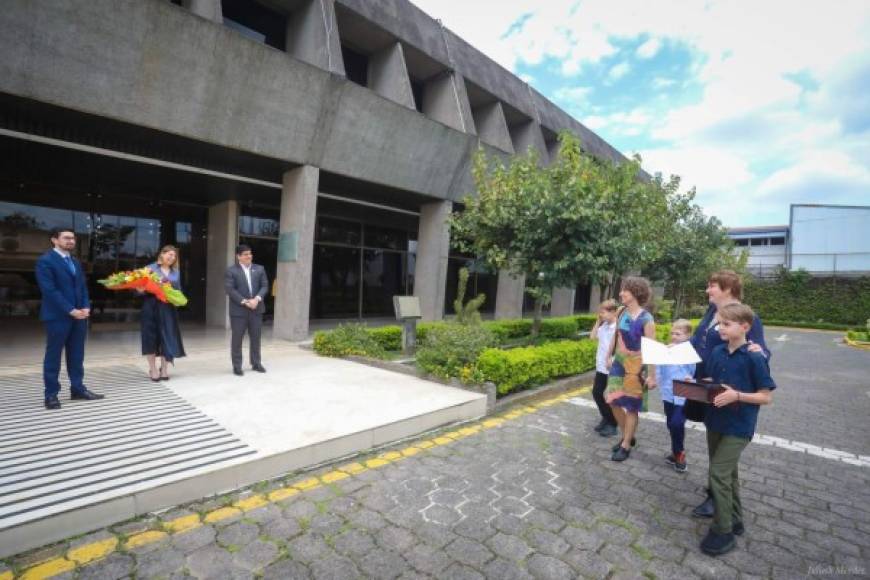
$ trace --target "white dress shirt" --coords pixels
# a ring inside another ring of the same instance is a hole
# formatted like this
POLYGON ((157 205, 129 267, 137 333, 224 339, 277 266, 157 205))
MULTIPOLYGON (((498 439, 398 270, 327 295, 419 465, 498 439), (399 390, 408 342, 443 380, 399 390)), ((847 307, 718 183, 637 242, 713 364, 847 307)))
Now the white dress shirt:
POLYGON ((251 277, 251 266, 245 266, 241 264, 240 265, 242 268, 246 278, 249 289, 249 292, 252 297, 254 297, 252 286, 251 277))

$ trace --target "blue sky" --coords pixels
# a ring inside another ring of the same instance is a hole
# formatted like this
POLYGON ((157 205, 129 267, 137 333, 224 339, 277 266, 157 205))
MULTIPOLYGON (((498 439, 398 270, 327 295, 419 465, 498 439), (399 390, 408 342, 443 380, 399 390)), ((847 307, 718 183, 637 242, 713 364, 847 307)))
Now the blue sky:
POLYGON ((417 5, 553 100, 624 153, 641 153, 646 171, 681 175, 685 187, 698 187, 698 203, 729 226, 786 224, 789 203, 870 204, 870 1, 866 0, 635 0, 411 0, 417 5))

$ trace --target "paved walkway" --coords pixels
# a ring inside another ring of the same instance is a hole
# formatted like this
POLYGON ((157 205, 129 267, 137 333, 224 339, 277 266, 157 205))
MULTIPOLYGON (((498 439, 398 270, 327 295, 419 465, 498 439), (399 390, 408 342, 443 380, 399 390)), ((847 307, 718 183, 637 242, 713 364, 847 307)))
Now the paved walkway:
MULTIPOLYGON (((604 440, 591 430, 598 417, 584 396, 580 400, 563 397, 447 433, 407 443, 377 458, 262 485, 251 492, 195 505, 154 518, 130 523, 11 561, 19 570, 51 558, 63 578, 252 578, 578 578, 742 578, 867 577, 870 572, 870 472, 867 439, 851 437, 853 444, 834 447, 858 463, 774 444, 751 444, 744 455, 741 474, 747 531, 734 552, 715 560, 700 553, 697 546, 709 523, 691 518, 690 511, 702 497, 707 465, 703 433, 691 429, 687 434, 689 473, 677 474, 662 461, 669 441, 665 427, 655 420, 641 420, 638 449, 622 465, 608 460, 613 439, 604 440), (86 561, 108 553, 108 557, 72 571, 73 560, 86 561)), ((812 417, 836 412, 862 420, 867 416, 867 383, 854 377, 864 359, 847 359, 856 364, 839 386, 847 396, 823 398, 820 410, 802 402, 810 397, 805 390, 825 387, 818 379, 794 380, 777 376, 777 365, 789 362, 788 341, 775 349, 774 374, 782 386, 773 407, 762 410, 761 434, 827 447, 844 440, 812 417)), ((819 332, 815 348, 840 348, 819 332)), ((820 364, 827 359, 807 357, 807 364, 820 364)))

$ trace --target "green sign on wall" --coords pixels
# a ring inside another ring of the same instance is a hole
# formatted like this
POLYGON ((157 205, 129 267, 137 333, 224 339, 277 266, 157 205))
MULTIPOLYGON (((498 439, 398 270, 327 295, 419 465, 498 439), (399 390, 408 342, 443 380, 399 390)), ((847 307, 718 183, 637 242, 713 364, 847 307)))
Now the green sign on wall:
POLYGON ((279 237, 278 250, 278 262, 295 262, 298 258, 298 231, 281 233, 279 237))

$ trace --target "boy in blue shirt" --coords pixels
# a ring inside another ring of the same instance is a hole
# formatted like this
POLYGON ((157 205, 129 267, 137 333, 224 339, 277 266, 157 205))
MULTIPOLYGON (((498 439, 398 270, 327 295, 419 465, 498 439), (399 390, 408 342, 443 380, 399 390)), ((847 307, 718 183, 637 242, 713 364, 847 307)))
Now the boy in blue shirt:
POLYGON ((755 313, 747 306, 736 302, 722 307, 718 311, 720 336, 725 343, 715 347, 705 368, 715 384, 720 383, 726 389, 716 397, 705 418, 709 459, 709 484, 715 507, 713 525, 699 547, 708 555, 724 555, 735 547, 735 535, 742 535, 744 531, 738 481, 738 464, 740 455, 754 435, 760 405, 770 404, 776 386, 770 375, 767 359, 761 353, 749 351, 746 335, 753 323, 755 313))
MULTIPOLYGON (((674 395, 673 388, 673 380, 691 380, 695 373, 695 364, 682 364, 680 365, 657 365, 655 369, 657 382, 659 387, 671 440, 671 453, 665 457, 665 461, 674 467, 677 472, 687 472, 687 463, 684 446, 686 417, 684 409, 686 398, 674 395)), ((691 336, 691 323, 684 319, 678 319, 671 324, 671 345, 688 341, 691 336)))

